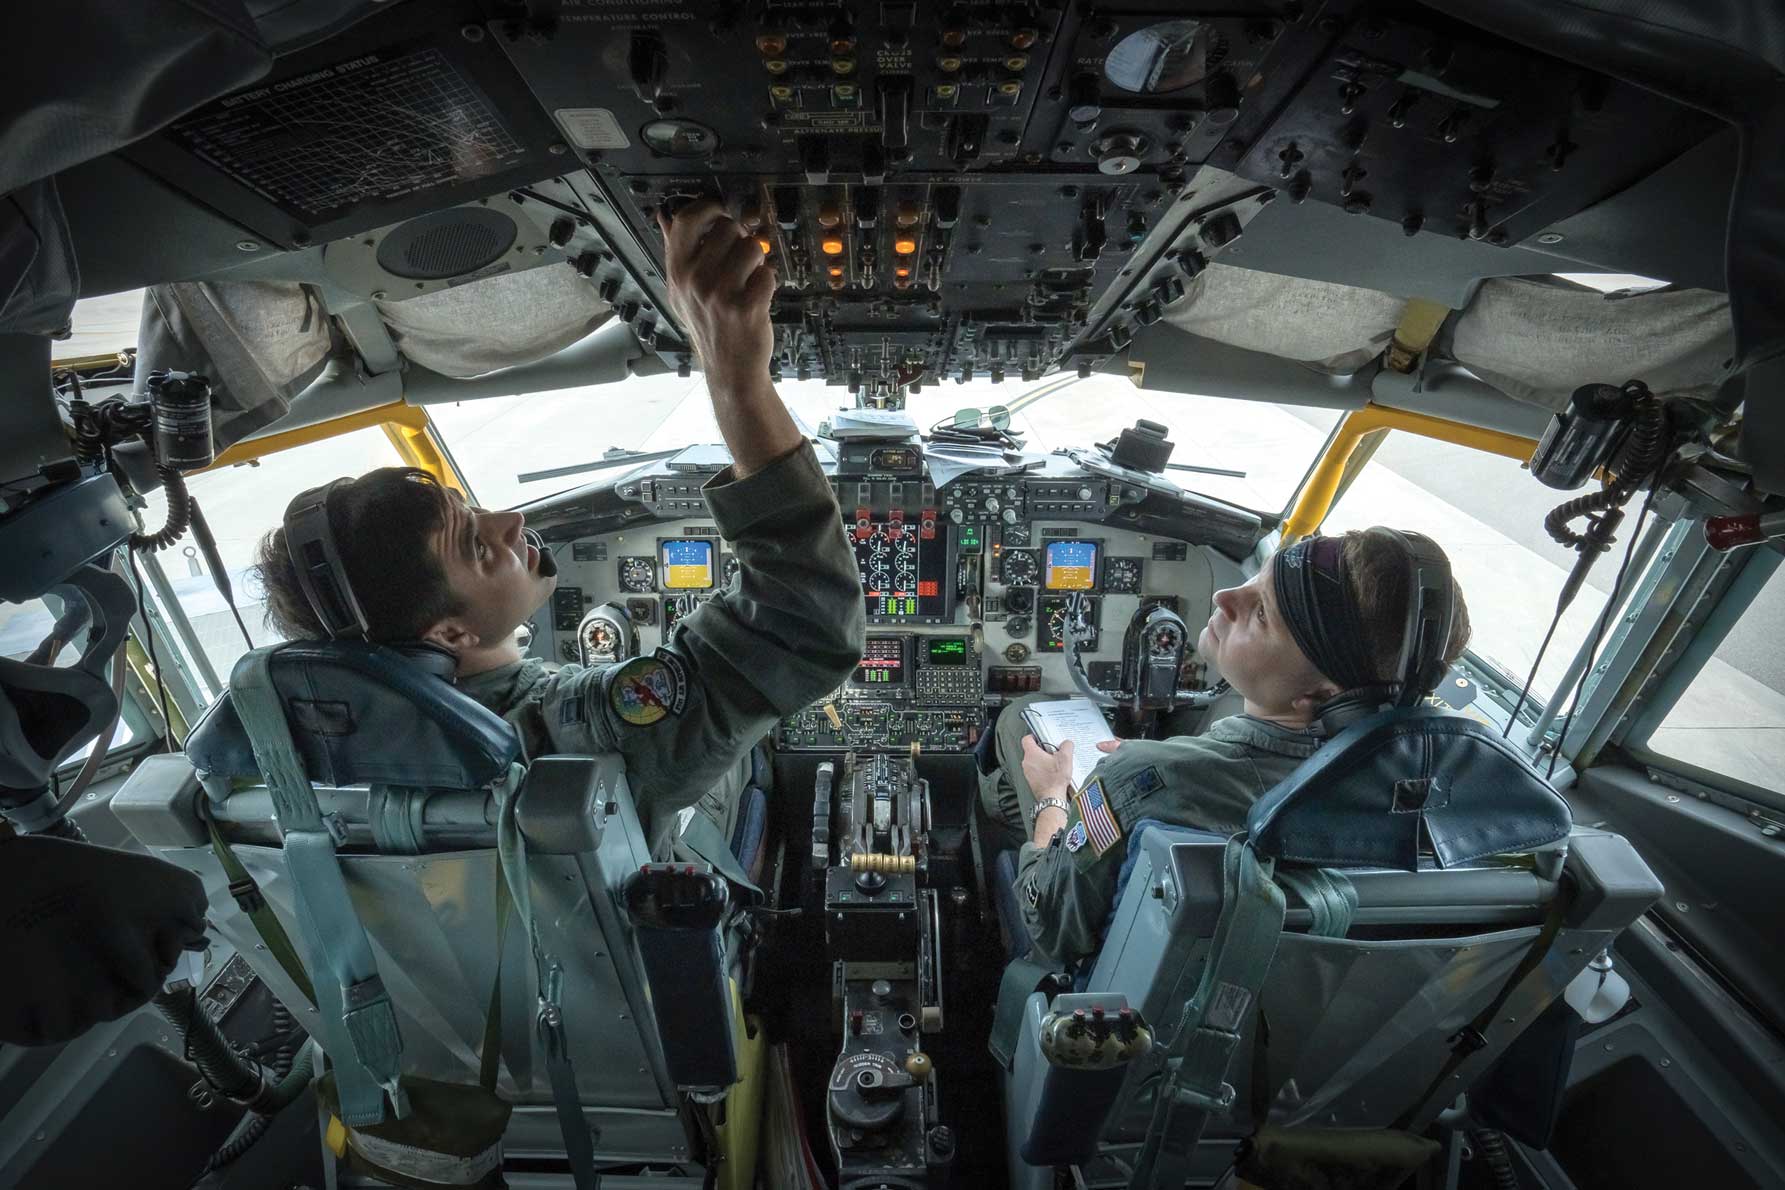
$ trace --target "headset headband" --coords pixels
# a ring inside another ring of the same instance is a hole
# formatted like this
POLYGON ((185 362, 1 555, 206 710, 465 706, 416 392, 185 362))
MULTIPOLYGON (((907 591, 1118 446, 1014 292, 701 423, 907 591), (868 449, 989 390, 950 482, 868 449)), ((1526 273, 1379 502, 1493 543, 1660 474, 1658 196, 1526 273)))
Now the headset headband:
POLYGON ((283 524, 288 549, 299 583, 313 611, 331 639, 370 639, 368 622, 349 582, 327 515, 327 500, 336 481, 304 495, 288 509, 283 524))
POLYGON ((1446 554, 1429 538, 1416 532, 1384 529, 1401 543, 1408 556, 1408 605, 1398 669, 1400 686, 1396 705, 1412 706, 1438 686, 1446 670, 1445 653, 1455 615, 1454 583, 1446 554))

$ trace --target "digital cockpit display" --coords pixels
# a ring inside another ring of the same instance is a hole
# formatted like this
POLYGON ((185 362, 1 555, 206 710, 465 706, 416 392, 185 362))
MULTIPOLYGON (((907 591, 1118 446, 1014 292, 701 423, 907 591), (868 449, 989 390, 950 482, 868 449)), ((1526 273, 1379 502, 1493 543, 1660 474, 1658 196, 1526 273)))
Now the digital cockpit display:
POLYGON ((939 529, 926 539, 918 529, 898 521, 872 522, 851 533, 864 593, 866 614, 877 622, 942 622, 953 610, 949 597, 948 546, 945 530, 939 529))
POLYGON ((852 679, 852 684, 858 686, 884 687, 903 686, 905 682, 904 638, 900 637, 870 637, 866 638, 863 653, 852 679))
POLYGON ((1045 548, 1043 586, 1051 591, 1089 591, 1095 589, 1099 544, 1093 541, 1050 541, 1045 548))
POLYGON ((660 543, 661 583, 664 590, 704 590, 715 586, 715 545, 711 540, 695 539, 664 540, 660 543))

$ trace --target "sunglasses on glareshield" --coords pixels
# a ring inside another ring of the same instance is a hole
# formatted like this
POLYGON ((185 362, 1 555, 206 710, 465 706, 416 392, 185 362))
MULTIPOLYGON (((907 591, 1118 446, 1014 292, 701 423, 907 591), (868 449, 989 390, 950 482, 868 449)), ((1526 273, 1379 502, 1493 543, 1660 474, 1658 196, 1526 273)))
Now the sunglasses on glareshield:
POLYGON ((1003 405, 996 405, 987 409, 969 408, 960 409, 954 415, 952 424, 955 429, 967 430, 989 428, 999 431, 1008 430, 1011 420, 1011 414, 1009 408, 1003 405))

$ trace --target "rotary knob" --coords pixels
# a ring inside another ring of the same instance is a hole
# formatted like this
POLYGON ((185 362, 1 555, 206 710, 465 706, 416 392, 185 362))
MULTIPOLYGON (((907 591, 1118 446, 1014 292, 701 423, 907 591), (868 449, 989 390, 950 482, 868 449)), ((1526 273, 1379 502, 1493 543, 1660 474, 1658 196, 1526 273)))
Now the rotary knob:
POLYGON ((964 522, 966 518, 964 510, 958 506, 950 510, 949 516, 952 522, 956 524, 960 524, 964 522))
POLYGON ((1001 515, 1003 522, 1008 525, 1013 525, 1017 523, 1019 519, 1017 511, 1013 508, 1006 508, 1001 515))
POLYGON ((987 495, 983 502, 983 507, 986 512, 992 514, 998 513, 1001 507, 1000 501, 994 496, 987 495))
POLYGON ((1093 493, 1091 489, 1087 487, 1079 487, 1077 494, 1078 500, 1082 502, 1087 502, 1092 499, 1093 493))

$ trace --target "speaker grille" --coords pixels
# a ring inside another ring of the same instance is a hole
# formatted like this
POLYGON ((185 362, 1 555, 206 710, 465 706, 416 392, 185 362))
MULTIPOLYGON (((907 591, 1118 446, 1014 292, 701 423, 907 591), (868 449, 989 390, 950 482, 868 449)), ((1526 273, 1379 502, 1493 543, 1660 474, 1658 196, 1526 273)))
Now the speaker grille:
POLYGON ((441 280, 477 271, 497 260, 513 246, 518 230, 514 221, 501 211, 475 206, 454 208, 422 216, 401 225, 387 235, 377 248, 377 263, 390 274, 410 280, 441 280))

